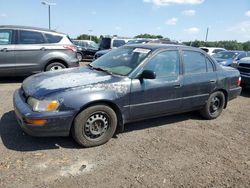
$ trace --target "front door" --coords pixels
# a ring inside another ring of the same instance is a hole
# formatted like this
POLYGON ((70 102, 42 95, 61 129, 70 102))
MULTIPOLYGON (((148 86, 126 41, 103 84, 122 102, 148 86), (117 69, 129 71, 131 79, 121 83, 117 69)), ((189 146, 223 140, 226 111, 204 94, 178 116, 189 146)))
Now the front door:
POLYGON ((144 80, 136 79, 132 79, 131 89, 130 104, 131 120, 142 119, 148 118, 160 115, 171 113, 179 110, 182 101, 181 97, 182 83, 182 76, 180 76, 180 69, 179 52, 176 50, 166 50, 160 52, 150 59, 148 63, 144 66, 142 70, 149 70, 154 71, 156 75, 156 79, 142 79, 144 80))

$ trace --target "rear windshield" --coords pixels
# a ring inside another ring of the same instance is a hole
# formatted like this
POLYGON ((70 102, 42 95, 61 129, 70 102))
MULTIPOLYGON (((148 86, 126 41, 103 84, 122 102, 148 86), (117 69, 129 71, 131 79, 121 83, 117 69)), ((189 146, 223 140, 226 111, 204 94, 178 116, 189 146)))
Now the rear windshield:
POLYGON ((125 43, 125 41, 123 40, 119 40, 115 39, 114 41, 113 39, 113 47, 119 47, 124 45, 125 43))

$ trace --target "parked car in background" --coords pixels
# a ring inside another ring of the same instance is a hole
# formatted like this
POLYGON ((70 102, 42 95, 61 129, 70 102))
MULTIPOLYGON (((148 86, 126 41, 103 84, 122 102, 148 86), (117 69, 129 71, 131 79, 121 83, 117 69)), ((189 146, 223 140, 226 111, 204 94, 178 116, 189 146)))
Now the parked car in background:
POLYGON ((226 51, 227 51, 227 50, 223 48, 211 47, 201 47, 199 48, 203 50, 211 56, 219 52, 226 51))
POLYGON ((5 26, 1 25, 0 28, 0 76, 15 76, 28 75, 40 72, 46 71, 57 70, 70 67, 75 67, 80 65, 76 56, 76 46, 72 43, 70 39, 66 34, 60 33, 50 30, 38 28, 21 26, 5 26))
POLYGON ((94 60, 100 57, 109 52, 113 49, 117 48, 124 45, 128 42, 134 39, 125 38, 111 37, 103 37, 101 41, 99 47, 99 51, 96 52, 93 59, 94 60))
POLYGON ((250 56, 248 57, 246 57, 239 60, 237 64, 234 64, 232 65, 240 71, 242 81, 241 82, 241 86, 244 87, 250 86, 250 56))
MULTIPOLYGON (((128 41, 125 45, 136 44, 145 44, 149 43, 156 44, 179 44, 179 43, 175 41, 171 41, 170 39, 146 39, 134 38, 136 39, 132 39, 128 41)), ((102 50, 97 52, 94 57, 94 60, 111 51, 111 49, 107 49, 109 50, 102 50)))
POLYGON ((245 57, 249 57, 250 55, 250 53, 249 52, 241 51, 222 51, 217 53, 212 56, 217 62, 224 66, 231 66, 231 65, 236 63, 237 65, 237 62, 241 59, 245 57))
POLYGON ((79 60, 80 61, 84 59, 85 60, 92 60, 95 54, 98 50, 99 47, 98 44, 93 41, 89 40, 72 40, 73 42, 77 47, 77 57, 79 60))
POLYGON ((31 135, 38 136, 68 136, 71 132, 75 140, 81 145, 85 147, 97 146, 103 144, 112 138, 117 129, 123 130, 124 124, 135 121, 188 111, 199 110, 204 118, 209 119, 214 119, 218 117, 226 107, 228 102, 238 96, 241 92, 239 71, 233 68, 220 66, 208 55, 203 51, 197 48, 177 45, 138 44, 136 45, 126 45, 114 50, 86 66, 74 69, 43 73, 29 77, 23 83, 20 89, 17 90, 14 95, 14 106, 17 119, 24 131, 31 135))
POLYGON ((105 37, 101 39, 99 47, 99 50, 105 50, 110 49, 117 48, 124 45, 130 40, 133 40, 129 38, 110 37, 105 37))

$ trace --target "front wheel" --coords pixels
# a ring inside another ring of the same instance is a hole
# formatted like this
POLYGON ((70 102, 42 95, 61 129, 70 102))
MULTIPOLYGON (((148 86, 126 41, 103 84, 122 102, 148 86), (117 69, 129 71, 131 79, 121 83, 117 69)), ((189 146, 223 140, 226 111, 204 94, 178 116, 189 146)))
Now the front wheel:
POLYGON ((210 95, 208 100, 206 104, 200 112, 203 117, 210 120, 210 119, 214 119, 218 117, 222 112, 225 105, 225 96, 223 92, 219 91, 215 92, 210 95))
POLYGON ((116 130, 117 124, 117 118, 116 114, 113 109, 105 105, 95 105, 97 106, 92 106, 84 110, 80 113, 77 116, 74 121, 74 124, 72 130, 72 134, 75 141, 79 143, 81 146, 86 147, 91 147, 101 145, 105 143, 112 138, 116 130))
POLYGON ((80 61, 78 62, 82 61, 83 57, 81 53, 77 52, 77 59, 80 61))

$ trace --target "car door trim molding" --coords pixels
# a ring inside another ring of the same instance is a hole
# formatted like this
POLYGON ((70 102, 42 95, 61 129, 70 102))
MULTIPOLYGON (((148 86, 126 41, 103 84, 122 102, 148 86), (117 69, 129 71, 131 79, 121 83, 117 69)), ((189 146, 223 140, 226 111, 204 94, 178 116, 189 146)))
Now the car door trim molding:
POLYGON ((199 94, 201 95, 197 95, 185 97, 172 99, 165 100, 161 100, 152 102, 140 103, 136 104, 132 104, 124 106, 124 108, 131 107, 135 107, 140 106, 153 104, 165 102, 180 100, 184 99, 188 99, 192 98, 201 97, 209 96, 209 94, 199 94))

